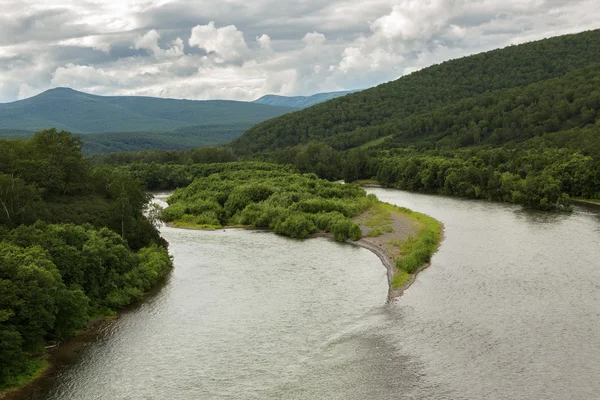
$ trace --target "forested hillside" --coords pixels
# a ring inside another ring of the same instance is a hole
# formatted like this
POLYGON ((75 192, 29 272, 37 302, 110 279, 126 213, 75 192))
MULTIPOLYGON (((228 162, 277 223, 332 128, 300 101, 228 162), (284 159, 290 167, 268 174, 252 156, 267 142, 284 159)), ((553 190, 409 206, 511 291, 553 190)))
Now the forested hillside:
POLYGON ((328 179, 374 179, 386 186, 418 191, 513 202, 540 209, 567 209, 571 197, 600 199, 600 29, 519 45, 450 61, 424 69, 389 83, 258 124, 232 143, 233 150, 240 156, 294 164, 303 172, 313 172, 328 179))
POLYGON ((598 93, 597 65, 600 61, 600 30, 596 30, 519 45, 450 61, 418 71, 392 82, 326 102, 307 109, 258 124, 232 143, 235 149, 241 153, 268 152, 315 140, 324 141, 339 150, 354 148, 382 137, 391 137, 383 148, 406 146, 425 141, 428 148, 463 146, 487 139, 498 144, 514 139, 521 131, 517 120, 526 125, 526 137, 564 128, 569 128, 596 121, 598 93), (539 113, 533 118, 523 119, 523 113, 539 113), (510 133, 495 132, 499 126, 510 133), (570 90, 566 87, 574 83, 578 86, 570 90), (546 125, 543 129, 535 129, 539 124, 546 125), (559 115, 549 115, 559 108, 559 115), (451 137, 458 131, 460 138, 451 137), (480 130, 478 138, 475 126, 480 130))
POLYGON ((67 338, 86 325, 90 317, 109 314, 139 299, 170 271, 171 261, 156 228, 143 212, 150 199, 140 184, 127 175, 105 167, 93 167, 82 157, 80 140, 66 132, 48 130, 39 132, 29 140, 0 140, 0 389, 20 384, 44 364, 43 355, 45 344, 67 338))

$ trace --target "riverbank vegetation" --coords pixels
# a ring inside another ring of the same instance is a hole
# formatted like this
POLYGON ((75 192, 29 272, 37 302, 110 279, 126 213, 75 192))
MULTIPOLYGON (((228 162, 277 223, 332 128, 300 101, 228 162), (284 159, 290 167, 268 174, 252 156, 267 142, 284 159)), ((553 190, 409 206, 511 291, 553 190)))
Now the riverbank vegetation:
POLYGON ((171 260, 154 224, 143 215, 144 208, 150 199, 140 184, 126 175, 105 167, 93 168, 81 155, 81 142, 68 133, 49 130, 39 132, 29 141, 0 140, 0 391, 23 383, 46 365, 43 357, 45 345, 64 340, 85 326, 92 317, 110 314, 139 299, 165 276, 171 267, 171 260))
POLYGON ((403 208, 382 203, 357 185, 335 183, 320 179, 315 174, 302 174, 285 171, 283 167, 274 165, 272 169, 264 168, 269 164, 256 164, 262 169, 237 169, 233 163, 230 169, 223 167, 221 172, 198 178, 185 189, 178 189, 168 200, 169 206, 163 211, 162 219, 177 226, 205 229, 210 229, 231 226, 248 226, 268 229, 280 235, 301 239, 323 232, 331 234, 336 241, 344 242, 350 239, 356 242, 364 236, 366 242, 384 251, 395 264, 397 270, 392 281, 393 287, 400 288, 428 261, 436 250, 441 239, 442 225, 431 217, 403 208))
POLYGON ((162 217, 165 221, 203 228, 239 225, 270 229, 279 234, 294 238, 305 238, 318 231, 331 232, 338 241, 344 241, 349 238, 360 239, 360 228, 350 219, 368 208, 372 200, 368 198, 363 189, 355 185, 343 185, 320 179, 314 174, 302 174, 287 172, 284 167, 275 165, 269 170, 264 168, 240 169, 232 168, 204 177, 199 177, 190 185, 184 189, 178 189, 169 199, 169 207, 163 211, 162 217))
POLYGON ((396 267, 391 283, 392 289, 401 289, 426 265, 437 250, 442 237, 443 225, 432 217, 401 207, 378 201, 374 201, 367 211, 353 220, 360 225, 367 243, 384 250, 396 267))

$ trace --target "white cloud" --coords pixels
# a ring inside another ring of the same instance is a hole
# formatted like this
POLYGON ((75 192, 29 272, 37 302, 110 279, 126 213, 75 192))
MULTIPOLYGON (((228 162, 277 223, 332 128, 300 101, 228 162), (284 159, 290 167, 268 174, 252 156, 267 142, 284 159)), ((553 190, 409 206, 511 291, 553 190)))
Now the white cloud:
POLYGON ((302 38, 302 42, 304 43, 306 47, 316 47, 321 46, 325 44, 327 40, 324 34, 316 32, 311 32, 313 33, 308 33, 302 38))
POLYGON ((235 25, 230 25, 220 28, 216 28, 213 20, 207 25, 197 25, 192 29, 189 41, 190 46, 194 46, 202 49, 208 53, 214 53, 224 61, 239 61, 244 59, 248 56, 249 51, 242 32, 237 29, 235 25))
POLYGON ((64 67, 60 67, 55 70, 51 82, 52 86, 71 87, 96 93, 98 87, 103 87, 110 86, 116 83, 116 80, 103 70, 81 65, 68 64, 64 67))
POLYGON ((134 48, 146 50, 152 54, 157 58, 174 57, 180 57, 184 55, 184 44, 182 39, 178 38, 173 41, 170 48, 162 49, 159 45, 160 34, 155 30, 150 30, 144 35, 137 38, 134 44, 134 48))
POLYGON ((254 1, 226 0, 215 7, 212 0, 135 0, 124 2, 105 0, 0 0, 0 101, 11 101, 56 86, 66 86, 101 94, 145 95, 203 99, 220 98, 251 100, 268 93, 292 95, 373 86, 434 63, 516 43, 600 27, 600 9, 595 0, 370 0, 364 3, 353 0, 254 1), (244 37, 256 38, 247 43, 244 37))
POLYGON ((259 37, 256 37, 256 41, 258 42, 261 49, 269 51, 272 51, 272 46, 271 39, 267 34, 263 34, 259 37))

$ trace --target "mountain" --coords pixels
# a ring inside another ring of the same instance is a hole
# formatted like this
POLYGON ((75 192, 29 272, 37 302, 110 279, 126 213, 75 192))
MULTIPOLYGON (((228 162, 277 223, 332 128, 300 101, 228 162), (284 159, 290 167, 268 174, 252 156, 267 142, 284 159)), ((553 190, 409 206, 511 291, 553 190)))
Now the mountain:
POLYGON ((519 139, 525 139, 557 131, 581 127, 597 120, 600 95, 600 29, 576 34, 552 38, 465 57, 429 67, 380 86, 351 94, 258 124, 233 141, 232 146, 240 153, 270 152, 315 141, 322 141, 339 151, 368 145, 386 149, 404 147, 427 149, 456 148, 479 144, 499 145, 519 139))
POLYGON ((8 130, 33 131, 54 127, 76 133, 129 132, 146 132, 165 133, 196 125, 208 126, 213 125, 243 124, 247 126, 296 110, 292 108, 235 101, 218 100, 206 101, 183 100, 130 96, 97 96, 65 88, 56 88, 27 99, 8 103, 0 104, 0 130, 4 131, 8 130))
POLYGON ((352 93, 358 92, 360 90, 354 90, 350 91, 344 91, 324 93, 315 94, 310 96, 295 96, 291 97, 287 96, 269 95, 263 96, 252 103, 276 106, 290 107, 300 109, 307 108, 320 103, 352 93))

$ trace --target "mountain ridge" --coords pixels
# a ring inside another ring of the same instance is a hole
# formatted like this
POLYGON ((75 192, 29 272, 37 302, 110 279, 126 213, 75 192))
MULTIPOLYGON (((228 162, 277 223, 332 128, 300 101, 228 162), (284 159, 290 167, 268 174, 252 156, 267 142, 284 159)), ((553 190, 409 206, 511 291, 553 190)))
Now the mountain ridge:
POLYGON ((11 129, 33 131, 54 127, 80 134, 110 132, 168 132, 194 125, 218 125, 227 122, 252 124, 297 110, 293 108, 259 104, 230 100, 194 100, 172 99, 142 96, 100 96, 61 87, 48 90, 30 98, 8 103, 0 103, 0 129, 5 130, 11 129))
POLYGON ((285 96, 269 94, 253 101, 253 103, 284 106, 297 108, 300 109, 307 108, 317 104, 353 93, 358 92, 363 89, 357 89, 359 90, 354 90, 319 93, 307 96, 285 96))

